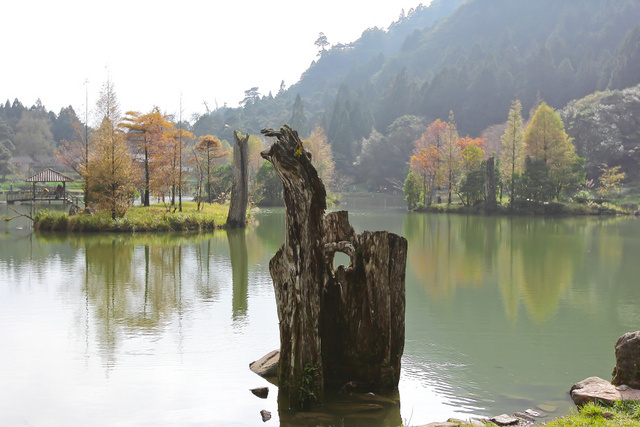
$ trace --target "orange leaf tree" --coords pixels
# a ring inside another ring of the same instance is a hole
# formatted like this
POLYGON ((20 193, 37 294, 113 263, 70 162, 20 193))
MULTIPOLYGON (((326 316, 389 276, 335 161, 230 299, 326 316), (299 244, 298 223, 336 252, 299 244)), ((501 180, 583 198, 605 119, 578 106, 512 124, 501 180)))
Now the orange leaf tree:
POLYGON ((137 112, 127 112, 123 126, 127 131, 127 139, 133 144, 138 161, 142 163, 143 175, 142 179, 143 193, 143 206, 150 206, 150 193, 153 189, 158 195, 163 195, 171 182, 171 176, 167 173, 170 168, 171 154, 173 124, 155 107, 150 113, 143 115, 137 112))
POLYGON ((440 154, 437 148, 433 145, 428 146, 420 149, 416 154, 411 157, 410 162, 411 170, 418 174, 422 177, 422 182, 423 188, 422 192, 423 196, 423 204, 426 205, 431 203, 431 196, 427 197, 428 194, 432 194, 433 186, 437 179, 440 158, 440 154))
POLYGON ((211 204, 211 178, 212 170, 215 164, 214 160, 229 154, 229 151, 222 151, 222 144, 219 139, 211 135, 202 136, 194 148, 194 154, 192 160, 195 163, 198 175, 198 182, 197 201, 199 210, 201 199, 201 191, 203 182, 206 180, 205 190, 207 193, 207 202, 211 204))

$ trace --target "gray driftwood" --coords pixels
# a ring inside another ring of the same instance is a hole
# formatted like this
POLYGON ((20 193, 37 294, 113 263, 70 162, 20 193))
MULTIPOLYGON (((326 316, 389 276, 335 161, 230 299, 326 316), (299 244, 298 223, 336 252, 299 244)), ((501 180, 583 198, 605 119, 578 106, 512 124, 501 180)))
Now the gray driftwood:
POLYGON ((231 197, 229 211, 226 223, 227 227, 232 228, 244 228, 246 225, 246 214, 248 202, 248 158, 249 154, 248 145, 249 134, 241 137, 237 131, 234 131, 233 166, 233 173, 231 197))
POLYGON ((400 373, 400 362, 404 346, 405 290, 404 286, 407 249, 407 239, 385 231, 356 234, 348 221, 348 212, 334 212, 324 217, 326 195, 324 186, 311 162, 311 154, 304 149, 296 131, 285 125, 278 131, 266 129, 261 132, 278 140, 261 156, 272 162, 283 183, 286 212, 286 229, 285 242, 272 259, 269 266, 274 285, 280 329, 279 398, 287 398, 290 407, 301 408, 323 400, 325 386, 337 390, 348 386, 371 391, 391 390, 397 387, 400 373), (350 258, 350 265, 333 268, 334 252, 345 252, 350 258))

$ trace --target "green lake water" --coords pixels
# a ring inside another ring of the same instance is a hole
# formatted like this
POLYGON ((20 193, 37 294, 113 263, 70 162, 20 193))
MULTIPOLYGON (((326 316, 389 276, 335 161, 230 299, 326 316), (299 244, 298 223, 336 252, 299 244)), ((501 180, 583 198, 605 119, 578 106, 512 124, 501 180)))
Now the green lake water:
MULTIPOLYGON (((26 220, 0 223, 0 426, 245 426, 262 425, 259 410, 270 410, 273 418, 264 425, 292 425, 279 417, 276 388, 250 371, 247 364, 279 346, 276 306, 267 264, 284 239, 284 210, 266 208, 256 215, 259 223, 253 230, 202 234, 109 234, 81 235, 32 233, 26 220), (251 395, 250 388, 270 386, 269 398, 263 400, 251 395)), ((369 426, 416 425, 458 417, 490 416, 540 407, 552 417, 568 414, 573 406, 567 393, 572 384, 593 375, 609 379, 614 363, 614 342, 623 333, 640 329, 640 222, 635 218, 576 217, 572 218, 492 217, 406 213, 399 197, 376 196, 344 199, 341 209, 349 210, 355 231, 386 229, 408 238, 406 340, 399 391, 400 408, 377 415, 346 414, 337 425, 369 426)), ((13 215, 2 205, 0 215, 13 215)))

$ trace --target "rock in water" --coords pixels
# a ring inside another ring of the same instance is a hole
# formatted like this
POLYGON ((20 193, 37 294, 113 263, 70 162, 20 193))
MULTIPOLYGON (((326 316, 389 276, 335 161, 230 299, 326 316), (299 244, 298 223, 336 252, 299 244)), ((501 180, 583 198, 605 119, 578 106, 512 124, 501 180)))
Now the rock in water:
POLYGON ((279 350, 274 350, 264 356, 260 359, 249 364, 250 369, 255 373, 261 376, 266 378, 273 377, 277 377, 278 373, 279 355, 279 350))
POLYGON ((263 422, 266 422, 271 419, 271 414, 270 412, 265 410, 261 410, 260 412, 263 422))
POLYGON ((502 414, 502 415, 497 416, 490 419, 492 422, 500 426, 502 426, 513 425, 518 424, 519 420, 518 419, 513 417, 506 414, 502 414))
POLYGON ((268 387, 261 387, 259 388, 255 388, 250 390, 254 395, 260 398, 265 399, 268 397, 269 390, 268 387))
POLYGON ((640 389, 640 331, 636 331, 625 334, 618 339, 615 345, 616 366, 614 367, 612 385, 626 385, 635 389, 640 389))
POLYGON ((623 400, 640 400, 640 390, 633 389, 625 386, 615 386, 609 382, 599 377, 591 377, 573 385, 570 390, 571 397, 575 404, 579 407, 589 402, 611 405, 616 401, 623 400))

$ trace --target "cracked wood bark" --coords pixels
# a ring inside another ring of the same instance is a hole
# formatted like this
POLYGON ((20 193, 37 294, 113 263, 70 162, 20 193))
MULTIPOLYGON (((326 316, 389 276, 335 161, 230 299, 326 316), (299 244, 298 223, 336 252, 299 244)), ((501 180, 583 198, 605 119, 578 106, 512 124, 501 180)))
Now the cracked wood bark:
POLYGON ((233 173, 231 197, 229 210, 226 225, 230 228, 242 228, 246 227, 246 214, 248 202, 248 156, 249 158, 248 145, 249 135, 240 138, 238 131, 234 131, 233 168, 233 173))
POLYGON ((407 251, 407 241, 403 237, 384 231, 367 231, 356 235, 348 221, 348 212, 330 212, 325 219, 326 276, 321 317, 322 343, 326 386, 333 388, 344 388, 346 384, 354 388, 366 391, 388 391, 398 387, 401 359, 404 347, 405 327, 405 271, 407 251), (333 260, 336 249, 350 256, 350 266, 341 265, 334 269, 333 260))
POLYGON ((286 231, 284 244, 270 261, 269 268, 274 284, 280 331, 280 359, 278 375, 281 395, 287 395, 291 407, 304 407, 309 405, 313 396, 321 402, 323 397, 323 376, 319 328, 321 291, 324 281, 322 232, 324 212, 326 208, 326 194, 324 186, 311 163, 309 153, 300 149, 302 144, 296 131, 285 125, 278 131, 266 128, 261 132, 267 136, 277 137, 277 141, 268 150, 261 153, 262 157, 272 162, 283 184, 286 213, 286 231))
POLYGON ((281 396, 287 396, 290 407, 303 407, 311 402, 311 392, 318 401, 322 401, 324 387, 339 390, 347 385, 367 391, 382 391, 396 388, 399 380, 401 358, 404 346, 405 291, 404 287, 407 246, 407 239, 385 231, 356 234, 348 221, 348 213, 344 211, 330 213, 324 218, 326 192, 310 160, 310 154, 304 150, 296 132, 286 125, 279 131, 264 129, 262 133, 279 139, 262 156, 272 162, 283 183, 286 208, 286 241, 270 262, 270 272, 273 279, 280 327, 280 353, 279 380, 281 396), (346 253, 350 258, 350 266, 333 267, 335 251, 346 253))

